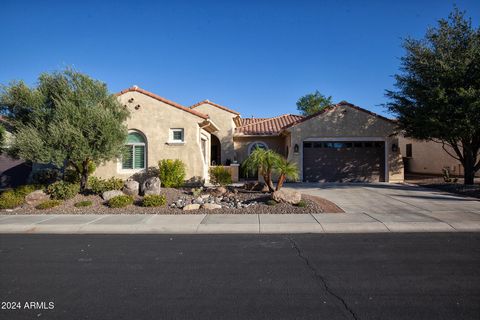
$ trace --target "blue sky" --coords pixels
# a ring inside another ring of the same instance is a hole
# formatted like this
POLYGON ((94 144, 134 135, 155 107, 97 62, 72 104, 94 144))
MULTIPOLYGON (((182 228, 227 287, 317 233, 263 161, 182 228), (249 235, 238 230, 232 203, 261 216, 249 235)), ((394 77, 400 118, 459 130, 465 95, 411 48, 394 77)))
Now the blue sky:
POLYGON ((344 100, 388 116, 380 105, 385 102, 384 90, 393 87, 392 75, 398 71, 399 59, 403 54, 401 39, 408 36, 423 37, 428 26, 434 26, 439 18, 446 17, 455 4, 472 18, 474 26, 479 25, 480 1, 324 1, 125 1, 34 1, 0 0, 2 14, 0 18, 0 83, 6 84, 12 80, 23 80, 33 86, 40 72, 57 70, 70 66, 107 83, 112 93, 136 85, 187 106, 204 99, 208 99, 239 111, 244 116, 272 116, 285 113, 296 113, 296 102, 299 97, 316 89, 327 95, 332 95, 335 102, 344 100))

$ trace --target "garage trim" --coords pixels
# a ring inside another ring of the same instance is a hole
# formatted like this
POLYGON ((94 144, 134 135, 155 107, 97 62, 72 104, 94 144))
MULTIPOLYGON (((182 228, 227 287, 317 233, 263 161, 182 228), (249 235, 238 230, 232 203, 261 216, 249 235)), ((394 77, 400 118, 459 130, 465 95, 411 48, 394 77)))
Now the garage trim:
POLYGON ((311 138, 307 138, 302 141, 302 146, 300 152, 300 158, 301 178, 302 182, 304 178, 303 166, 304 166, 303 160, 304 162, 304 153, 303 142, 318 141, 337 141, 341 142, 348 141, 380 141, 384 142, 385 150, 384 149, 385 159, 385 182, 389 182, 389 173, 388 150, 389 148, 387 139, 382 137, 320 137, 315 137, 311 138))

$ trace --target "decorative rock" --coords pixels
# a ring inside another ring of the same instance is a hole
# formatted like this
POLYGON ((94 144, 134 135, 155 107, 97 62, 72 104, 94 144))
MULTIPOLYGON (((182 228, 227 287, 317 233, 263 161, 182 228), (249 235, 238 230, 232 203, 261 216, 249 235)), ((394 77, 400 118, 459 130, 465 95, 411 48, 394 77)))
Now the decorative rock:
POLYGON ((298 204, 301 200, 301 195, 299 192, 293 191, 288 191, 284 189, 281 189, 281 190, 273 192, 272 195, 272 199, 278 202, 283 202, 291 204, 298 204))
POLYGON ((204 203, 204 201, 202 197, 197 197, 193 202, 193 203, 197 204, 201 204, 200 205, 204 203))
POLYGON ((207 203, 202 205, 202 208, 208 210, 221 209, 222 206, 218 204, 211 203, 207 203))
POLYGON ((137 181, 133 180, 128 180, 124 182, 123 192, 128 195, 134 196, 138 195, 139 191, 139 184, 137 181))
POLYGON ((30 205, 31 205, 50 199, 50 196, 46 194, 43 190, 37 190, 28 194, 25 198, 25 202, 30 205))
POLYGON ((184 206, 183 209, 185 211, 197 210, 200 209, 200 204, 196 204, 196 203, 194 204, 189 204, 184 206))
POLYGON ((199 196, 203 199, 207 199, 211 196, 208 194, 203 195, 199 196))
POLYGON ((159 178, 157 177, 151 177, 146 180, 142 183, 141 190, 144 196, 145 195, 149 195, 153 194, 155 195, 159 195, 161 190, 161 182, 159 178))
POLYGON ((124 195, 124 193, 122 191, 118 190, 109 190, 111 191, 106 191, 102 194, 102 198, 106 201, 110 200, 112 198, 120 195, 124 195))

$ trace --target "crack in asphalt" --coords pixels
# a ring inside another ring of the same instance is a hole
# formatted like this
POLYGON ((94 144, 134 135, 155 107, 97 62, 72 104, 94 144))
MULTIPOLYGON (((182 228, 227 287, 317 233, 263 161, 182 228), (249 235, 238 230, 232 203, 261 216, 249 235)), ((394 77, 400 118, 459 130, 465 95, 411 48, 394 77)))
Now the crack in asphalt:
POLYGON ((289 237, 285 237, 292 245, 292 246, 297 252, 298 257, 303 261, 310 270, 314 276, 316 278, 320 281, 327 293, 337 299, 350 314, 355 320, 359 319, 353 310, 351 309, 343 298, 334 292, 332 290, 328 285, 325 279, 319 272, 310 262, 299 247, 295 241, 295 240, 289 237))

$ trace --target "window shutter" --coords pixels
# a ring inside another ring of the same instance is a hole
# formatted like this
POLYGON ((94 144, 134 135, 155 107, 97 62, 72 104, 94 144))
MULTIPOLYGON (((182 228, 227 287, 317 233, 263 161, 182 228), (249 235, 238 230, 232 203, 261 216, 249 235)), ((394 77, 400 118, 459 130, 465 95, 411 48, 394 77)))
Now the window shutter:
POLYGON ((132 169, 133 167, 133 156, 132 158, 133 151, 133 146, 125 146, 125 151, 122 158, 122 168, 125 169, 132 169))
POLYGON ((142 169, 144 168, 145 152, 145 147, 143 146, 135 146, 134 151, 134 156, 135 160, 134 163, 135 169, 142 169))

